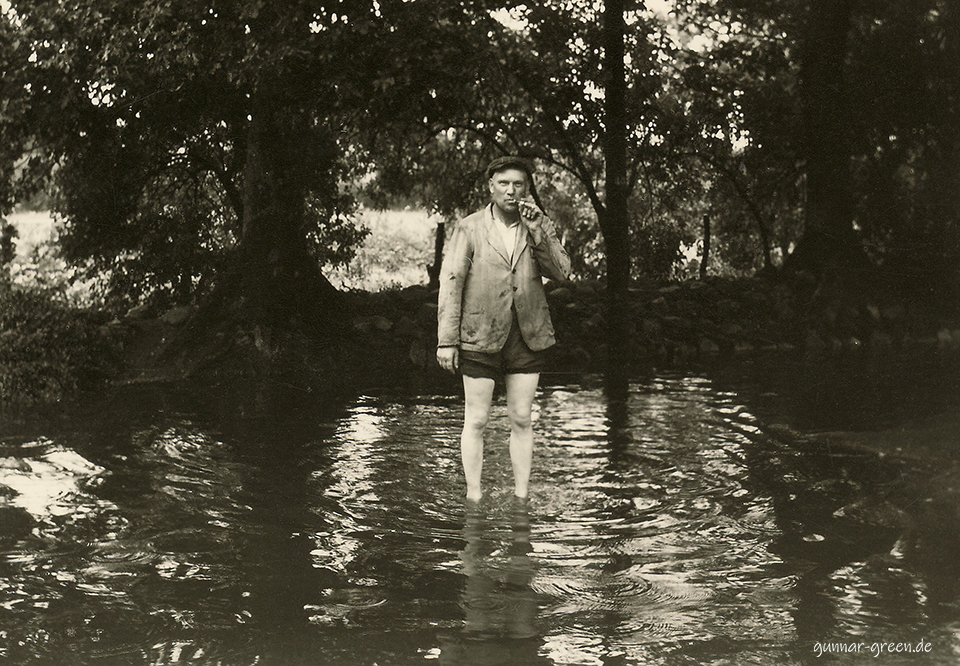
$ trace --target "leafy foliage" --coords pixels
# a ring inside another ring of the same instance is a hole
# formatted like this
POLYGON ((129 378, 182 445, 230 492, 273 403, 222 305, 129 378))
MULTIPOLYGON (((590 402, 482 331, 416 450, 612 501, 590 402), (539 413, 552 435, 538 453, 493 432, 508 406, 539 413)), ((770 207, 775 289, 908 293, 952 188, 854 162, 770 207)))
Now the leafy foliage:
POLYGON ((64 307, 41 292, 4 289, 0 288, 0 407, 25 407, 37 404, 55 402, 80 390, 92 388, 115 371, 118 363, 116 351, 108 336, 102 333, 91 315, 64 307))
MULTIPOLYGON (((272 239, 302 237, 314 259, 330 267, 347 262, 365 233, 353 220, 355 194, 380 205, 416 203, 451 220, 483 200, 483 167, 494 154, 519 152, 540 165, 539 193, 567 236, 578 274, 592 277, 605 268, 606 166, 603 153, 605 89, 600 4, 555 0, 522 5, 494 0, 340 1, 331 3, 239 1, 213 7, 197 0, 169 0, 145 5, 131 0, 15 0, 0 20, 0 210, 56 184, 58 206, 68 219, 64 255, 112 275, 112 292, 129 303, 150 295, 173 302, 189 300, 214 288, 246 242, 264 249, 245 263, 270 262, 272 239), (276 219, 287 220, 295 233, 271 234, 276 219)), ((815 206, 819 225, 835 204, 836 229, 856 226, 877 260, 900 272, 954 272, 960 256, 958 182, 958 10, 948 1, 849 3, 849 27, 834 42, 846 49, 838 67, 814 81, 810 57, 824 0, 678 0, 668 15, 628 2, 625 17, 627 152, 631 245, 636 272, 667 277, 677 268, 681 249, 697 241, 704 214, 716 223, 715 258, 736 271, 771 268, 802 242, 815 206), (839 81, 829 126, 837 146, 818 138, 810 108, 827 81, 839 81), (833 199, 818 194, 832 170, 845 174, 833 199)))
MULTIPOLYGON (((13 164, 29 153, 29 161, 5 180, 8 200, 23 199, 51 182, 57 187, 57 206, 68 221, 62 238, 64 255, 97 271, 111 271, 114 293, 135 302, 147 294, 162 294, 174 301, 186 301, 210 290, 236 248, 245 241, 244 190, 254 101, 268 95, 274 105, 275 127, 295 127, 296 139, 276 144, 284 154, 273 166, 292 172, 305 203, 292 221, 308 239, 315 258, 328 265, 344 262, 363 233, 350 223, 351 202, 340 189, 338 126, 326 121, 335 114, 337 81, 329 74, 340 71, 340 37, 349 42, 352 28, 333 11, 313 9, 311 3, 291 2, 279 7, 258 2, 241 2, 217 9, 192 0, 175 0, 149 5, 123 0, 70 2, 12 2, 13 11, 3 16, 9 67, 4 78, 4 103, 17 111, 0 117, 0 133, 12 139, 4 148, 3 165, 13 164)), ((358 16, 370 9, 357 2, 358 16)))
POLYGON ((880 258, 896 271, 916 274, 928 282, 937 275, 954 274, 960 258, 960 172, 957 168, 960 150, 960 12, 954 3, 931 0, 910 4, 891 2, 876 3, 873 14, 858 17, 851 67, 851 107, 858 110, 851 117, 855 176, 858 187, 857 221, 880 258))
POLYGON ((696 89, 711 92, 714 106, 734 104, 744 115, 739 124, 751 140, 739 159, 725 162, 725 170, 743 177, 736 189, 756 202, 746 208, 752 217, 766 219, 772 245, 788 249, 799 243, 809 228, 815 190, 823 184, 810 181, 815 159, 833 160, 848 184, 849 211, 845 213, 843 203, 825 211, 835 225, 848 220, 870 248, 872 257, 893 275, 916 275, 926 281, 957 277, 960 205, 956 166, 960 148, 957 132, 960 122, 958 87, 960 16, 955 4, 943 1, 846 3, 839 27, 844 50, 834 73, 813 71, 822 35, 818 29, 827 8, 841 5, 813 0, 774 2, 766 0, 723 0, 711 4, 694 0, 680 5, 700 25, 735 31, 737 38, 717 41, 704 60, 706 77, 696 89), (820 93, 802 88, 831 75, 835 98, 827 119, 836 129, 808 122, 824 104, 811 102, 820 93), (811 143, 826 141, 816 159, 811 143))
MULTIPOLYGON (((433 42, 442 46, 428 50, 422 70, 432 73, 439 69, 434 59, 456 50, 455 59, 440 61, 446 71, 453 62, 459 75, 434 77, 431 84, 419 90, 397 85, 385 92, 406 100, 411 109, 431 111, 411 120, 415 132, 392 132, 389 127, 370 127, 369 156, 378 166, 376 185, 388 194, 411 194, 429 207, 451 217, 477 205, 483 193, 483 167, 495 154, 514 153, 537 159, 544 173, 539 184, 547 205, 571 240, 574 262, 581 274, 588 274, 600 264, 594 250, 600 242, 598 225, 605 212, 603 155, 600 147, 603 133, 603 75, 598 7, 576 3, 550 2, 518 7, 505 3, 439 3, 464 11, 459 22, 433 26, 433 42), (450 97, 450 90, 459 91, 459 97, 450 97)), ((627 114, 630 121, 630 179, 634 184, 663 161, 658 147, 642 138, 649 136, 657 117, 656 92, 663 87, 660 53, 650 45, 651 20, 643 12, 633 11, 626 43, 633 70, 628 81, 627 114)))

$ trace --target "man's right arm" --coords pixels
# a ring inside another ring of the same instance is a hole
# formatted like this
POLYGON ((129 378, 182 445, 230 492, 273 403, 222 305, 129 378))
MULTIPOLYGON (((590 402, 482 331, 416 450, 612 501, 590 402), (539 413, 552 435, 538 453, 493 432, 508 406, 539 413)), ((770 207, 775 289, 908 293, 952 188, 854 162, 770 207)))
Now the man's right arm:
POLYGON ((460 324, 464 284, 472 261, 472 250, 469 235, 462 221, 456 227, 444 255, 440 273, 440 287, 438 301, 438 359, 442 348, 460 348, 460 324))
POLYGON ((459 348, 455 346, 440 346, 437 350, 437 361, 441 368, 449 372, 456 372, 459 368, 459 348))

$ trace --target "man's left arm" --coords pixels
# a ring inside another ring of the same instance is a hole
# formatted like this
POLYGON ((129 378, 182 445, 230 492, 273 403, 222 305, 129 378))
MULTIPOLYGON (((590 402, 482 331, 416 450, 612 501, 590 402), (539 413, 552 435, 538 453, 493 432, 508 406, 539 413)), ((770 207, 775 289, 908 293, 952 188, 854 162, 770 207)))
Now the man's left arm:
POLYGON ((556 280, 565 280, 569 278, 571 267, 569 256, 559 239, 554 222, 543 213, 537 206, 524 202, 521 208, 521 220, 529 232, 529 236, 534 254, 541 271, 546 277, 556 280))

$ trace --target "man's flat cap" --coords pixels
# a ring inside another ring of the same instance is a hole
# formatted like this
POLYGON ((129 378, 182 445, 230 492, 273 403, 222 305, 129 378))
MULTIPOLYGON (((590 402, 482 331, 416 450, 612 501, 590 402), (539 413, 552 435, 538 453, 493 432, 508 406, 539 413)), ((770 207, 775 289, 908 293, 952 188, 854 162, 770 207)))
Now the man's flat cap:
POLYGON ((502 156, 493 160, 486 169, 487 178, 491 178, 494 174, 507 169, 512 168, 520 169, 526 173, 531 179, 534 171, 532 164, 527 160, 518 156, 502 156))

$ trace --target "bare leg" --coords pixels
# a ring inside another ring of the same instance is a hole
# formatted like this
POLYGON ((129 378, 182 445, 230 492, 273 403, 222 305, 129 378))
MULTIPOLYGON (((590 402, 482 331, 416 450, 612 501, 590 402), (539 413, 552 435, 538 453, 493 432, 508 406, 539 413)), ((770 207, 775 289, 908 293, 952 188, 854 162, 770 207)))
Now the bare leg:
POLYGON ((461 453, 467 488, 467 500, 478 501, 482 498, 481 481, 483 454, 483 436, 489 417, 495 383, 493 379, 463 376, 463 380, 465 399, 464 424, 461 436, 461 453))
POLYGON ((539 373, 527 373, 523 374, 506 374, 507 408, 511 425, 510 452, 514 475, 516 498, 526 498, 528 494, 534 441, 531 415, 533 402, 537 390, 539 373))

